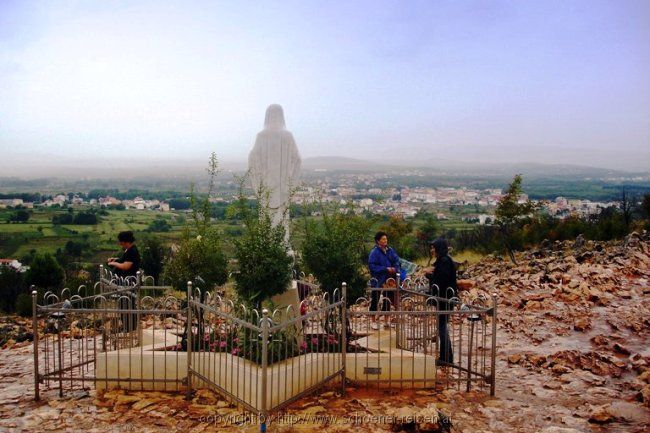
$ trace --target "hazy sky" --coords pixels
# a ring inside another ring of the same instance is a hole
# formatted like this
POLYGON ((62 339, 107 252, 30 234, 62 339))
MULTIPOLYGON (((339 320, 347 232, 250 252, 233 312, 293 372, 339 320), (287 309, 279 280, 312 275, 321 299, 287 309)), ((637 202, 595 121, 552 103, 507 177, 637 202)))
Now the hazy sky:
POLYGON ((650 1, 548 1, 304 1, 52 1, 0 0, 0 161, 0 175, 19 160, 58 161, 63 158, 206 159, 212 150, 225 160, 245 159, 263 122, 265 109, 271 103, 280 103, 303 156, 336 155, 370 159, 421 159, 441 156, 448 159, 565 162, 634 169, 650 169, 650 1))

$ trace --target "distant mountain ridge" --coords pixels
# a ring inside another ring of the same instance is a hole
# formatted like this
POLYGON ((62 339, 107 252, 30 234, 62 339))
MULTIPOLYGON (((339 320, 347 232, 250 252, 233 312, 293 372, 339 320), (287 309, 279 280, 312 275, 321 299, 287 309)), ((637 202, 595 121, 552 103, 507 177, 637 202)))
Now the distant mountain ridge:
POLYGON ((422 169, 449 175, 456 174, 464 174, 502 176, 520 173, 526 176, 537 177, 554 177, 577 176, 589 178, 644 176, 648 176, 648 172, 635 172, 596 167, 586 166, 575 164, 550 164, 530 162, 526 163, 486 163, 468 162, 431 158, 421 161, 398 160, 382 161, 364 160, 346 157, 328 156, 304 158, 301 166, 305 170, 350 170, 367 171, 405 169, 422 169))

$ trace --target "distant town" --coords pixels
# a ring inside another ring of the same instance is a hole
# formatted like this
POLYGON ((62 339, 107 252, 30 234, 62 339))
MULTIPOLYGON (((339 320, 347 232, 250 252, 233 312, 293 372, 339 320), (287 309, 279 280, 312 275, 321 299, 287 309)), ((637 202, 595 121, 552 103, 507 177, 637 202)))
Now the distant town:
MULTIPOLYGON (((320 203, 337 203, 343 206, 351 205, 356 212, 361 213, 400 215, 406 218, 412 218, 422 211, 438 210, 434 213, 438 220, 447 220, 447 213, 442 210, 446 206, 474 206, 477 212, 466 214, 463 219, 470 223, 486 224, 492 221, 492 211, 502 196, 502 190, 494 188, 484 189, 475 189, 467 187, 394 187, 382 188, 372 186, 372 175, 358 175, 336 183, 331 183, 322 181, 311 185, 304 185, 295 192, 293 202, 297 205, 320 203), (368 187, 358 186, 366 182, 368 187)), ((131 199, 120 199, 110 195, 90 198, 83 194, 73 193, 63 193, 52 196, 43 195, 41 201, 26 201, 21 198, 0 199, 0 208, 21 208, 81 206, 167 212, 183 209, 174 208, 174 200, 148 199, 138 196, 131 199)), ((593 201, 586 199, 570 199, 560 196, 552 200, 532 200, 541 203, 542 210, 555 217, 562 218, 573 215, 583 217, 598 214, 602 209, 619 205, 616 201, 593 201)), ((235 200, 237 196, 221 193, 209 200, 216 203, 229 203, 235 200)), ((521 203, 528 199, 527 194, 521 194, 520 199, 521 203)))

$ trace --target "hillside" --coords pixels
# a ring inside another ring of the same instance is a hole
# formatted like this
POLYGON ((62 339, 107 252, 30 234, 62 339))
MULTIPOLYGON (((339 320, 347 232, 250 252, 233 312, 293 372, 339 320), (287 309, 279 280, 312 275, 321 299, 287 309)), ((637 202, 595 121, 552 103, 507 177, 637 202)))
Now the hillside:
MULTIPOLYGON (((490 255, 466 270, 461 285, 469 295, 498 295, 498 319, 497 393, 495 399, 476 391, 467 393, 455 388, 409 392, 384 392, 349 388, 347 397, 341 398, 331 391, 304 398, 292 404, 285 415, 271 424, 272 431, 289 432, 300 430, 333 432, 418 431, 428 431, 425 424, 397 424, 386 416, 396 413, 407 416, 439 410, 450 416, 454 431, 571 433, 590 432, 643 432, 650 420, 650 235, 633 233, 623 241, 606 243, 577 241, 552 244, 517 255, 518 266, 490 255), (368 421, 357 424, 348 423, 351 418, 368 421)), ((0 353, 0 377, 4 385, 0 400, 0 429, 61 430, 67 427, 91 431, 101 431, 119 426, 140 431, 171 431, 178 429, 197 431, 258 431, 259 427, 241 420, 236 411, 207 391, 199 391, 192 401, 186 401, 183 394, 114 391, 98 394, 92 390, 57 399, 55 390, 49 391, 43 403, 32 402, 32 377, 31 320, 4 317, 1 330, 6 341, 0 353), (209 414, 215 416, 213 423, 204 421, 209 414)))

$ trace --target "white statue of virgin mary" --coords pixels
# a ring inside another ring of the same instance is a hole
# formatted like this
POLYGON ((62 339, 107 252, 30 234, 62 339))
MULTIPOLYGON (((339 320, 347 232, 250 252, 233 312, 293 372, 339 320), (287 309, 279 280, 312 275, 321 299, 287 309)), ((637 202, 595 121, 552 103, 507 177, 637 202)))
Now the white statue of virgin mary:
POLYGON ((282 107, 276 103, 268 107, 266 112, 264 129, 257 134, 256 140, 253 148, 249 155, 249 171, 252 187, 257 192, 262 186, 268 193, 268 204, 270 209, 273 225, 283 224, 285 228, 285 240, 288 245, 289 231, 289 216, 288 211, 290 203, 291 189, 296 186, 299 178, 301 163, 301 158, 292 133, 286 130, 284 116, 282 107))

